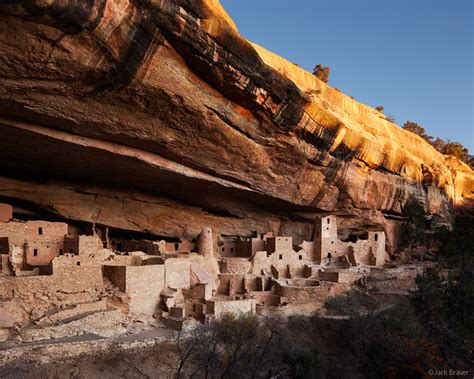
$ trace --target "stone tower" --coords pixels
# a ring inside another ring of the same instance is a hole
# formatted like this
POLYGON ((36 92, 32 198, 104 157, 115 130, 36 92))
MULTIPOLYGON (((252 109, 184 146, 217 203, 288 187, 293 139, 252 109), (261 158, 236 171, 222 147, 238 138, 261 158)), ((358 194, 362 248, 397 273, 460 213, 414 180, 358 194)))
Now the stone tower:
POLYGON ((370 258, 369 256, 370 262, 368 264, 378 266, 385 264, 386 246, 386 237, 384 231, 380 231, 376 232, 369 232, 370 258))
POLYGON ((319 264, 326 264, 331 258, 335 258, 337 251, 337 221, 336 216, 330 216, 320 217, 315 220, 314 237, 314 261, 319 264))
POLYGON ((199 236, 197 249, 198 249, 199 254, 203 255, 204 256, 214 255, 214 245, 212 229, 208 227, 204 227, 206 228, 203 228, 199 236))

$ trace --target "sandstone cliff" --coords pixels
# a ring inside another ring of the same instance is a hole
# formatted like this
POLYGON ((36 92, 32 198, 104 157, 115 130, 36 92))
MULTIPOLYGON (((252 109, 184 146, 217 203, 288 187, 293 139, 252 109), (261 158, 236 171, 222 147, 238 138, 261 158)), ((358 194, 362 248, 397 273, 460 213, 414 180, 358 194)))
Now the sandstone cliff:
POLYGON ((254 230, 293 235, 297 241, 310 238, 314 213, 331 211, 343 215, 357 215, 370 222, 384 226, 392 244, 402 207, 411 196, 422 202, 428 211, 448 219, 453 207, 473 206, 474 174, 467 165, 439 153, 420 138, 387 121, 383 115, 336 90, 290 62, 244 39, 217 0, 66 1, 52 0, 6 1, 0 5, 0 198, 14 203, 18 207, 47 213, 52 217, 103 224, 112 228, 172 236, 196 237, 203 225, 212 226, 218 233, 247 235, 254 230))

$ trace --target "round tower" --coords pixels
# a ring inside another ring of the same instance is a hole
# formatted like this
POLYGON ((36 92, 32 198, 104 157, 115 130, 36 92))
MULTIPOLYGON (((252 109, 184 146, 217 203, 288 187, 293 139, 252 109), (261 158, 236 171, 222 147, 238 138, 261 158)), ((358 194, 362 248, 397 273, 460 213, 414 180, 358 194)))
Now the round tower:
POLYGON ((197 246, 199 254, 203 255, 204 256, 212 255, 214 254, 213 241, 213 236, 212 229, 208 227, 204 227, 201 232, 199 236, 198 242, 198 246, 197 246))

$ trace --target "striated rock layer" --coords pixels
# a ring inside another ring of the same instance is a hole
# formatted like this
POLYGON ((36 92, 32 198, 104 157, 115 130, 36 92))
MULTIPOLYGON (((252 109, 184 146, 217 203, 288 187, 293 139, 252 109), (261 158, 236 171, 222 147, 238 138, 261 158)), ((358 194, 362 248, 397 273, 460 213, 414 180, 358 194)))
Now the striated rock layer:
POLYGON ((449 219, 453 207, 470 207, 474 201, 474 174, 467 165, 441 154, 418 137, 387 121, 383 115, 334 89, 292 63, 244 39, 216 0, 94 0, 89 1, 53 0, 3 1, 0 6, 0 198, 21 207, 40 209, 60 218, 96 223, 114 228, 167 236, 196 236, 204 224, 215 228, 218 233, 247 235, 254 230, 294 235, 297 242, 311 236, 313 215, 322 211, 362 217, 365 222, 384 226, 393 245, 402 207, 410 197, 420 200, 428 211, 449 219))

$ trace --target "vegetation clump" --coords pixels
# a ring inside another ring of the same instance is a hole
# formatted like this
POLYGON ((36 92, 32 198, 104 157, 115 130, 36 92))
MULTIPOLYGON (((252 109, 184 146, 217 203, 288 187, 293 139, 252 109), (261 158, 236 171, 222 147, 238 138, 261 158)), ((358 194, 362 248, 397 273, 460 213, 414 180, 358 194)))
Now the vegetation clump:
POLYGON ((437 150, 442 154, 454 156, 467 164, 474 169, 474 156, 469 154, 469 150, 459 142, 454 141, 445 141, 440 138, 435 138, 427 134, 426 130, 416 122, 406 121, 402 127, 402 128, 415 134, 419 136, 429 143, 437 150))
POLYGON ((329 81, 330 68, 328 67, 324 67, 320 64, 318 64, 314 67, 313 71, 313 75, 314 75, 319 79, 326 83, 329 81))

